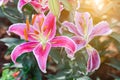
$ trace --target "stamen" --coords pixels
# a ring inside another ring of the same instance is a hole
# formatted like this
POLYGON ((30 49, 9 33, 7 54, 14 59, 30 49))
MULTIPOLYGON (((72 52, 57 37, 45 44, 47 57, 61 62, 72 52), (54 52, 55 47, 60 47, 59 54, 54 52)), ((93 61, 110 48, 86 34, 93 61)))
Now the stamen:
POLYGON ((41 19, 40 17, 40 22, 38 23, 38 27, 40 31, 41 32, 42 32, 42 28, 41 30, 44 20, 43 16, 41 19))
POLYGON ((47 28, 47 26, 44 26, 42 31, 44 32, 47 28))
POLYGON ((26 25, 28 32, 30 30, 30 26, 29 21, 30 20, 26 19, 26 23, 27 27, 26 25))
POLYGON ((24 32, 24 37, 26 41, 28 41, 28 37, 27 30, 25 27, 24 32))
POLYGON ((44 18, 41 18, 39 24, 40 28, 43 24, 44 20, 44 18))
POLYGON ((39 34, 39 32, 35 30, 34 31, 35 34, 39 34))
POLYGON ((31 21, 32 25, 33 25, 35 21, 37 15, 34 15, 32 19, 32 23, 31 21))

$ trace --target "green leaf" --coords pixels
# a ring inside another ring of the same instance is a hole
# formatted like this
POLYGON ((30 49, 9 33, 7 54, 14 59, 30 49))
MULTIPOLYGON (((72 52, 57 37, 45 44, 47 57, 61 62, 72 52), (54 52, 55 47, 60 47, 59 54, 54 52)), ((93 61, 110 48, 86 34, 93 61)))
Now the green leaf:
MULTIPOLYGON (((71 69, 62 69, 64 70, 60 70, 59 73, 58 71, 56 75, 48 74, 47 76, 48 80, 67 80, 66 77, 68 78, 68 76, 67 75, 71 73, 71 69)), ((70 80, 70 79, 69 78, 69 80, 70 80)))
POLYGON ((60 12, 60 5, 58 0, 48 0, 48 5, 50 9, 50 10, 57 18, 59 16, 60 12))
POLYGON ((50 52, 50 55, 54 61, 58 64, 61 60, 60 49, 58 48, 54 48, 56 49, 52 48, 50 52))
POLYGON ((42 80, 42 75, 39 68, 38 69, 38 65, 36 68, 35 66, 33 70, 31 70, 33 74, 34 75, 32 80, 42 80))
POLYGON ((1 7, 2 12, 4 15, 5 16, 13 23, 23 22, 24 17, 22 13, 21 15, 18 11, 16 7, 7 6, 10 8, 7 8, 1 7))
POLYGON ((66 10, 71 11, 72 9, 72 5, 67 1, 69 0, 61 0, 61 1, 63 5, 66 10))
POLYGON ((5 17, 3 13, 2 12, 1 7, 0 9, 0 15, 1 19, 3 17, 5 17))
POLYGON ((110 63, 107 63, 108 65, 118 70, 120 70, 120 60, 113 58, 111 58, 110 61, 110 63))
POLYGON ((0 80, 14 80, 13 75, 12 77, 13 72, 8 69, 4 69, 2 73, 2 78, 1 76, 0 80))
POLYGON ((11 46, 7 49, 7 50, 5 54, 6 55, 10 55, 13 50, 15 47, 15 45, 11 46))
POLYGON ((84 75, 86 75, 87 74, 86 69, 87 68, 86 65, 88 57, 86 50, 85 49, 83 50, 78 51, 76 55, 75 54, 76 59, 75 60, 79 68, 80 72, 84 75))
POLYGON ((93 80, 91 79, 87 76, 84 76, 80 78, 75 79, 78 80, 93 80))
POLYGON ((20 43, 24 41, 16 38, 6 38, 8 37, 0 39, 0 41, 5 42, 5 43, 8 47, 12 47, 12 46, 20 44, 20 43))

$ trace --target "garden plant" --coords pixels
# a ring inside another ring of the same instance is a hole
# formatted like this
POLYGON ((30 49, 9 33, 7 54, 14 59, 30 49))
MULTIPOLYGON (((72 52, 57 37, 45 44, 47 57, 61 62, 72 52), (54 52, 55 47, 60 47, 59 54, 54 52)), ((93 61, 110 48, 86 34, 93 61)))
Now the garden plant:
MULTIPOLYGON (((6 36, 0 38, 0 41, 3 42, 7 49, 4 53, 5 58, 8 58, 9 63, 4 63, 1 68, 2 71, 0 80, 120 80, 119 69, 120 71, 120 36, 118 31, 116 31, 120 26, 119 20, 120 18, 120 14, 119 16, 120 11, 116 11, 120 8, 120 0, 0 0, 0 17, 8 20, 10 24, 6 24, 7 27, 5 31, 6 36), (108 68, 113 68, 119 73, 115 73, 103 71, 104 76, 98 73, 103 69, 106 64, 108 68), (109 78, 104 78, 105 74, 109 78), (113 15, 115 16, 110 16, 113 15), (117 25, 117 29, 116 28, 117 25)), ((3 25, 2 20, 0 20, 0 25, 3 25)))

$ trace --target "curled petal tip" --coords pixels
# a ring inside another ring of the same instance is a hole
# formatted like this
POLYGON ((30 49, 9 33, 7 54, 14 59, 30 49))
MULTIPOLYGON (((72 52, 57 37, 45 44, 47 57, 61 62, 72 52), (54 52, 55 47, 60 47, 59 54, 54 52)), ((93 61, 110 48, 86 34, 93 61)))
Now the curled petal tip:
POLYGON ((43 73, 47 73, 47 71, 46 70, 42 70, 43 73))
POLYGON ((75 52, 70 51, 69 49, 65 49, 66 53, 67 53, 67 57, 71 59, 72 60, 74 60, 75 59, 74 54, 75 56, 75 52))
POLYGON ((76 58, 72 55, 68 55, 66 56, 72 60, 74 60, 76 58))
POLYGON ((16 59, 13 53, 11 53, 11 60, 12 60, 15 65, 16 63, 16 59))
POLYGON ((6 31, 6 33, 10 36, 11 35, 10 31, 6 31))
POLYGON ((19 64, 16 62, 16 58, 14 58, 11 54, 11 60, 12 60, 14 64, 19 64))

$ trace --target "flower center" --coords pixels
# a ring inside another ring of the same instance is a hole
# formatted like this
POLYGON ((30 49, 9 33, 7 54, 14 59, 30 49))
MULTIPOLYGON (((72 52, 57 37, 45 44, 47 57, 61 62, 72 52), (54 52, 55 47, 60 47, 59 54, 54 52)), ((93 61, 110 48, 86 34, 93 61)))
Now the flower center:
POLYGON ((27 42, 28 40, 28 38, 31 37, 35 40, 41 43, 43 47, 43 50, 45 48, 46 44, 49 39, 49 38, 51 31, 50 29, 47 33, 46 29, 47 31, 48 29, 47 30, 48 26, 43 26, 44 18, 45 17, 34 15, 31 22, 31 27, 29 21, 30 20, 26 19, 26 26, 24 30, 24 37, 27 42))
POLYGON ((38 36, 37 40, 40 42, 41 42, 42 45, 46 44, 47 40, 48 40, 47 37, 44 36, 43 33, 40 33, 38 36))

